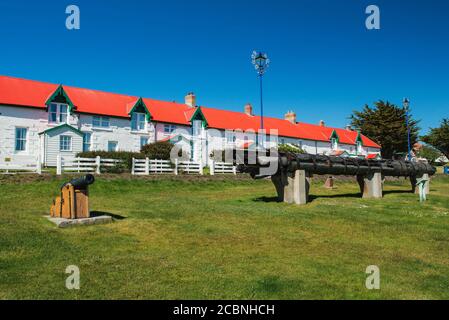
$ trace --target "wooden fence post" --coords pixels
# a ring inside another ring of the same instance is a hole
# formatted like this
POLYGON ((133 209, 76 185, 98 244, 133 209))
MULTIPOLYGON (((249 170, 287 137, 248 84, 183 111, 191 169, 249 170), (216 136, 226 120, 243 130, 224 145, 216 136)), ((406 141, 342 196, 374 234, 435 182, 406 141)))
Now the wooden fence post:
POLYGON ((135 159, 133 156, 132 161, 132 165, 131 174, 134 175, 135 175, 135 159))
POLYGON ((97 156, 96 159, 95 163, 96 165, 96 174, 101 174, 101 160, 100 156, 97 156))
POLYGON ((40 160, 40 156, 37 157, 36 168, 36 173, 40 175, 41 173, 42 175, 42 165, 40 160))
POLYGON ((210 175, 213 175, 211 176, 215 175, 215 160, 211 160, 210 163, 210 175))
POLYGON ((199 174, 202 175, 204 174, 203 167, 203 165, 202 154, 199 162, 199 174))
POLYGON ((57 157, 57 164, 56 173, 57 175, 61 175, 62 173, 62 158, 60 154, 58 154, 57 157))
POLYGON ((149 175, 150 173, 150 161, 148 157, 146 157, 145 160, 145 175, 149 175))
POLYGON ((236 175, 237 175, 237 167, 235 166, 233 166, 232 170, 233 168, 233 174, 236 175))
POLYGON ((177 175, 178 175, 178 160, 176 157, 175 162, 174 174, 177 175))

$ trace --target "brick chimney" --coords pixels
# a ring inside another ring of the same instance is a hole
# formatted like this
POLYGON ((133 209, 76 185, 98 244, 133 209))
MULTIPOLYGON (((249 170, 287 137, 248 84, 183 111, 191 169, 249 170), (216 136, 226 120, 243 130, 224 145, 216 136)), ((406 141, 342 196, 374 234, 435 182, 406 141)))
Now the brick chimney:
POLYGON ((296 113, 295 113, 292 111, 288 111, 285 115, 284 117, 285 119, 286 120, 292 123, 292 124, 296 124, 296 113))
POLYGON ((351 125, 347 124, 349 125, 346 125, 346 130, 348 131, 352 131, 352 129, 351 125))
POLYGON ((196 107, 196 97, 194 93, 192 91, 185 96, 185 104, 189 106, 190 107, 196 107))
POLYGON ((244 107, 244 113, 249 116, 252 116, 253 114, 253 109, 251 104, 249 103, 247 103, 244 107))
POLYGON ((325 127, 325 121, 324 120, 320 120, 319 125, 319 126, 324 127, 325 127))

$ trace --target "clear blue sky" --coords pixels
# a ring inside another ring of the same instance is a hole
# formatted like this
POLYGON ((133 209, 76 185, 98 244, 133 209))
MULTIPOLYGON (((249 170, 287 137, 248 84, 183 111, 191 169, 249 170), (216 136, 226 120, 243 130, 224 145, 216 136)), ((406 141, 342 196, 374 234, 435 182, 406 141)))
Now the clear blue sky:
POLYGON ((423 134, 431 126, 436 126, 442 117, 449 117, 449 0, 417 1, 390 0, 386 1, 343 0, 271 1, 266 0, 190 1, 89 0, 49 1, 0 0, 0 74, 167 100, 182 101, 186 92, 195 91, 199 105, 242 111, 246 101, 258 106, 258 80, 249 59, 253 49, 265 50, 270 56, 272 63, 265 77, 265 103, 267 115, 281 117, 289 109, 295 110, 299 121, 317 123, 321 119, 334 126, 344 126, 351 112, 379 99, 400 103, 404 96, 411 98, 414 115, 422 121, 423 134), (81 31, 70 31, 65 28, 65 7, 70 4, 79 5, 81 12, 81 31), (365 27, 365 8, 370 4, 379 5, 381 12, 381 31, 368 31, 365 27))

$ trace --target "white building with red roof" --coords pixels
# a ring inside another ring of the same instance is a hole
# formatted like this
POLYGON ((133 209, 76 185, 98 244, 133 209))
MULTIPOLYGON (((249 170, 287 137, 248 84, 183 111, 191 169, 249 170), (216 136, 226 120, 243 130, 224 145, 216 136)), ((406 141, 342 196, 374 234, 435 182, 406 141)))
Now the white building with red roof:
MULTIPOLYGON (((251 105, 246 105, 243 112, 238 112, 216 109, 197 105, 195 95, 191 93, 186 95, 184 103, 167 102, 141 97, 124 95, 4 76, 0 76, 0 162, 7 157, 39 157, 45 165, 55 166, 57 154, 72 157, 81 151, 108 150, 139 151, 143 144, 181 137, 179 144, 190 140, 190 151, 191 158, 198 161, 202 157, 203 163, 207 163, 209 157, 213 150, 233 146, 249 146, 255 139, 255 134, 260 128, 260 117, 253 114, 251 105)), ((361 134, 348 128, 344 129, 327 127, 323 122, 317 125, 297 122, 295 113, 288 112, 284 119, 264 117, 264 129, 272 143, 287 143, 299 146, 308 153, 317 154, 328 154, 336 150, 343 150, 351 154, 363 155, 380 153, 380 145, 361 134)))

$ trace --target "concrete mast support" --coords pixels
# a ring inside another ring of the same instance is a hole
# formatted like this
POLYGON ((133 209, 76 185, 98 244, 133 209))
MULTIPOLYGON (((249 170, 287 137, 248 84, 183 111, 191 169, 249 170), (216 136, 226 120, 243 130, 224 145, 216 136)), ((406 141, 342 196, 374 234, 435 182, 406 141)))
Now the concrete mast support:
POLYGON ((272 177, 272 181, 276 188, 278 195, 279 200, 288 203, 292 203, 300 205, 308 203, 309 191, 310 187, 309 178, 308 174, 303 170, 297 170, 292 173, 282 172, 272 177))
POLYGON ((377 172, 379 173, 373 173, 365 176, 361 175, 357 175, 357 180, 359 184, 363 199, 364 198, 381 198, 383 197, 382 186, 382 177, 381 173, 377 172))

